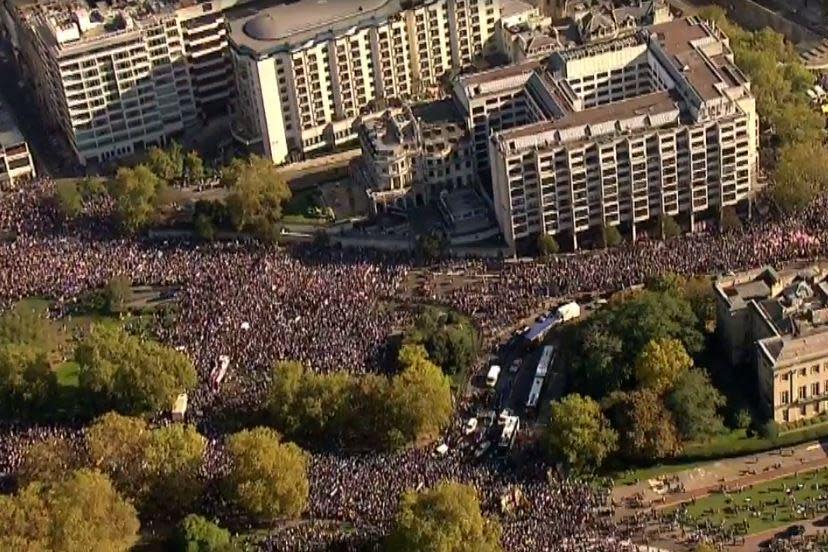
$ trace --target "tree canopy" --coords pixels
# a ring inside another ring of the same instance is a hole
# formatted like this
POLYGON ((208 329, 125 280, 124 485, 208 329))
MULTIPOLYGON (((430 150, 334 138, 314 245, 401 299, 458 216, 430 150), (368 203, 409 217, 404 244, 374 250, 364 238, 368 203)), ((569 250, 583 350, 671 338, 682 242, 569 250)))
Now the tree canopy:
POLYGON ((190 514, 183 519, 177 528, 174 540, 174 549, 178 552, 222 552, 231 550, 231 535, 227 530, 201 516, 194 514, 190 514))
POLYGON ((707 372, 699 368, 693 368, 683 372, 676 381, 672 391, 667 397, 666 402, 667 406, 673 413, 677 427, 683 439, 688 440, 695 440, 709 438, 725 430, 721 415, 717 412, 725 405, 725 398, 711 383, 707 372))
POLYGON ((283 518, 296 518, 306 507, 308 502, 309 486, 307 475, 308 457, 299 447, 291 443, 282 443, 277 432, 266 427, 238 432, 227 439, 227 449, 231 462, 231 467, 225 482, 225 491, 229 499, 247 515, 256 521, 267 523, 283 518))
POLYGON ((150 430, 143 420, 119 415, 115 413, 109 413, 97 419, 87 430, 86 439, 92 465, 110 476, 121 493, 136 501, 142 511, 150 512, 154 515, 172 515, 189 510, 195 506, 203 490, 203 484, 199 475, 206 443, 203 437, 191 426, 177 424, 150 430))
POLYGON ((635 364, 635 374, 639 385, 651 389, 659 395, 672 389, 679 378, 693 366, 693 362, 679 340, 670 338, 649 341, 638 355, 635 364))
POLYGON ((828 150, 818 141, 789 145, 782 148, 773 178, 775 184, 771 190, 772 197, 779 208, 786 212, 792 212, 800 210, 806 206, 820 193, 828 189, 828 150))
POLYGON ((152 340, 142 340, 127 333, 118 325, 94 324, 75 350, 75 359, 79 366, 79 388, 90 395, 92 404, 100 411, 113 410, 128 414, 148 414, 171 408, 177 395, 194 387, 198 378, 191 360, 184 354, 152 340))
POLYGON ((420 344, 424 346, 430 359, 436 364, 442 368, 444 372, 451 375, 464 372, 470 368, 479 351, 479 341, 476 330, 468 320, 453 313, 447 313, 432 307, 425 307, 418 315, 413 326, 406 335, 404 341, 409 344, 420 344))
POLYGON ((32 444, 26 451, 17 472, 18 487, 24 487, 29 484, 38 481, 45 483, 52 483, 62 480, 72 471, 81 467, 84 462, 81 454, 67 438, 52 437, 32 444))
POLYGON ((0 550, 48 550, 56 552, 117 551, 128 551, 138 540, 139 522, 134 508, 117 493, 106 476, 94 471, 77 470, 63 480, 52 484, 32 483, 13 496, 0 495, 0 550))
POLYGON ((601 411, 600 405, 592 399, 578 394, 570 394, 560 400, 552 402, 550 422, 546 430, 545 441, 549 455, 554 459, 562 461, 576 472, 589 471, 600 466, 607 457, 616 450, 618 437, 601 411))
POLYGON ((642 389, 630 392, 618 392, 609 398, 610 412, 619 435, 619 453, 628 461, 643 462, 675 456, 681 451, 681 444, 673 416, 656 393, 649 389, 642 389))
POLYGON ((424 492, 407 492, 402 496, 394 530, 389 538, 387 550, 397 552, 499 552, 501 548, 500 541, 501 529, 498 523, 483 516, 475 490, 470 486, 452 482, 444 482, 424 492))
POLYGON ((690 355, 700 351, 703 345, 703 337, 699 329, 700 325, 688 300, 680 293, 672 291, 654 291, 649 289, 613 298, 607 305, 573 328, 571 339, 567 339, 565 353, 572 368, 574 387, 576 391, 599 399, 616 390, 633 387, 635 362, 639 354, 651 340, 678 339, 690 355))
POLYGON ((115 208, 122 230, 127 233, 131 234, 142 230, 154 221, 160 209, 166 202, 168 198, 166 184, 164 180, 160 178, 146 165, 140 164, 133 168, 123 167, 119 168, 115 178, 109 185, 109 192, 115 203, 115 208))
POLYGON ((222 183, 231 190, 227 200, 227 207, 233 224, 237 231, 250 231, 263 241, 274 242, 278 236, 278 223, 282 216, 282 206, 292 195, 287 183, 276 167, 267 159, 252 154, 247 160, 235 159, 222 171, 222 183))
POLYGON ((407 443, 432 439, 448 423, 453 409, 449 379, 429 359, 425 349, 419 345, 405 345, 400 352, 402 372, 391 379, 378 375, 355 376, 344 373, 318 374, 295 362, 278 362, 273 366, 267 404, 270 421, 274 427, 292 439, 317 446, 321 444, 367 447, 374 449, 396 448, 407 443))

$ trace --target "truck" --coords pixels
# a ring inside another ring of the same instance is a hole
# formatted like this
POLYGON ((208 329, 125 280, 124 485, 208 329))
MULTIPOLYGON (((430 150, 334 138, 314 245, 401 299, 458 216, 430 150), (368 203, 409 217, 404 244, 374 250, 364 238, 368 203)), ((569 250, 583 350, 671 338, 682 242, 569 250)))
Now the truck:
POLYGON ((569 302, 558 307, 556 313, 558 317, 561 322, 566 322, 573 319, 580 317, 581 311, 580 306, 575 302, 569 302))

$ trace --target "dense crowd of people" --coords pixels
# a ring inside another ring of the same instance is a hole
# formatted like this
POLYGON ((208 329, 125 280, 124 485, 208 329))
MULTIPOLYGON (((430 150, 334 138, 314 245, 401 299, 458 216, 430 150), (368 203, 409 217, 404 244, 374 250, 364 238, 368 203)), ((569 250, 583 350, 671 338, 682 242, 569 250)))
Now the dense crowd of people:
MULTIPOLYGON (((158 340, 187 351, 199 371, 201 384, 191 397, 193 419, 214 444, 221 442, 210 421, 217 410, 256 406, 267 388, 268 367, 277 359, 299 360, 315 371, 363 373, 383 370, 382 354, 390 335, 409 324, 408 310, 398 308, 399 302, 439 301, 468 314, 489 336, 525 317, 550 298, 622 289, 664 272, 691 274, 717 273, 823 255, 828 245, 827 199, 822 199, 798 217, 754 224, 732 235, 699 234, 662 242, 628 244, 615 249, 558 256, 546 262, 447 261, 437 269, 455 273, 463 283, 447 291, 439 290, 435 273, 415 269, 425 279, 419 288, 405 287, 414 267, 401 258, 310 247, 288 250, 245 243, 158 242, 117 237, 108 223, 65 223, 50 203, 52 182, 44 178, 0 197, 0 310, 27 296, 52 298, 56 315, 68 310, 82 293, 104 286, 113 276, 126 275, 136 284, 173 287, 178 290, 173 323, 156 327, 158 340), (226 380, 217 391, 209 383, 210 374, 222 354, 231 358, 226 380)), ((400 493, 451 478, 477 487, 485 512, 500 513, 503 494, 518 488, 526 506, 502 518, 506 550, 621 550, 630 532, 601 510, 606 498, 586 485, 548 475, 547 466, 532 460, 517 466, 471 461, 456 447, 449 454, 435 456, 430 448, 378 454, 313 454, 309 522, 289 525, 273 533, 264 546, 274 550, 319 550, 335 545, 349 549, 375 544, 393 519, 400 493)), ((61 432, 78 432, 61 428, 29 428, 13 425, 0 431, 0 472, 12 474, 28 441, 61 432)), ((94 222, 108 209, 103 199, 92 203, 84 217, 94 222)), ((208 454, 220 463, 220 453, 208 454)))

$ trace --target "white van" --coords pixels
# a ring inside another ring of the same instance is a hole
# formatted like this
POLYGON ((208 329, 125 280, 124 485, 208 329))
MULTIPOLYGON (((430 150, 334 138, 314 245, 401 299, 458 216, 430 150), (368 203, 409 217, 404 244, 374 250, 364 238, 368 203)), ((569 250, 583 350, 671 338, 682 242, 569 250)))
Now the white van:
POLYGON ((487 374, 486 381, 487 386, 492 388, 496 386, 499 376, 501 369, 500 365, 492 365, 489 369, 487 374))

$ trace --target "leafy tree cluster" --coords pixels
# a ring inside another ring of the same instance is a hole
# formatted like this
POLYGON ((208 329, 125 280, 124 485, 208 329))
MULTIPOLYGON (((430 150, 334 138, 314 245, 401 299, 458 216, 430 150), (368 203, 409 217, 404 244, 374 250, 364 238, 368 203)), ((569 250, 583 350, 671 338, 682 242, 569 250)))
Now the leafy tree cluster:
POLYGON ((228 499, 250 518, 261 523, 273 522, 281 518, 294 518, 299 516, 308 505, 309 483, 307 476, 308 455, 293 443, 282 443, 278 432, 268 428, 256 428, 236 433, 227 439, 227 450, 232 466, 224 482, 224 492, 228 499))
POLYGON ((282 217, 282 206, 293 196, 287 183, 279 171, 269 160, 252 154, 248 159, 234 159, 222 172, 222 183, 229 191, 226 204, 231 222, 236 231, 250 232, 262 241, 275 242, 278 237, 280 228, 278 224, 282 217))
POLYGON ((828 152, 822 144, 825 124, 823 115, 811 107, 806 92, 815 82, 815 76, 803 66, 793 46, 780 34, 768 28, 753 32, 747 31, 727 20, 724 10, 719 7, 703 8, 701 14, 716 23, 729 36, 736 64, 750 78, 760 122, 772 132, 777 146, 782 146, 774 175, 774 185, 770 192, 778 206, 785 211, 794 211, 806 205, 820 192, 825 190, 825 169, 828 152))
POLYGON ((82 469, 71 473, 64 479, 49 483, 37 482, 31 483, 14 495, 0 495, 0 550, 48 550, 58 552, 79 552, 93 550, 126 551, 138 542, 139 521, 134 507, 119 495, 107 477, 98 472, 82 469))
POLYGON ((190 514, 183 519, 177 528, 173 543, 173 549, 179 552, 230 552, 233 548, 230 532, 216 524, 196 514, 190 514))
POLYGON ((108 324, 94 324, 76 347, 75 360, 79 366, 79 387, 86 397, 94 412, 113 410, 127 414, 144 414, 153 413, 170 408, 177 395, 194 387, 198 379, 191 360, 184 354, 152 340, 143 340, 129 334, 119 326, 108 324))
POLYGON ((452 312, 445 312, 432 307, 427 307, 422 310, 417 317, 413 326, 404 338, 405 343, 423 345, 431 359, 449 375, 465 372, 473 363, 479 351, 479 340, 474 326, 466 319, 452 312))
POLYGON ((23 306, 18 306, 0 316, 0 416, 18 419, 48 418, 53 411, 57 388, 57 381, 53 368, 53 362, 59 358, 59 351, 68 339, 54 322, 46 318, 44 314, 23 306))
POLYGON ((702 351, 704 330, 713 314, 709 282, 668 275, 650 283, 647 289, 615 296, 607 306, 573 328, 569 347, 564 353, 571 366, 575 391, 588 396, 574 395, 553 405, 551 422, 546 441, 550 456, 581 472, 596 467, 615 451, 627 460, 638 462, 673 456, 680 452, 683 441, 705 439, 722 431, 724 427, 719 411, 724 405, 724 398, 712 384, 706 371, 695 366, 692 356, 702 351))
POLYGON ((85 204, 90 201, 106 194, 106 189, 105 180, 91 177, 87 177, 79 181, 72 179, 56 181, 53 196, 53 200, 58 211, 67 219, 72 219, 77 217, 82 214, 85 204))
POLYGON ((173 142, 166 150, 155 146, 149 150, 146 162, 132 167, 120 167, 113 180, 109 182, 108 190, 115 203, 115 209, 121 228, 125 233, 134 234, 146 228, 158 219, 162 209, 173 200, 170 185, 186 180, 195 181, 201 179, 205 176, 204 164, 199 155, 193 151, 185 154, 179 143, 173 142))
POLYGON ((97 419, 86 431, 86 444, 89 464, 109 476, 119 492, 131 499, 146 515, 159 516, 173 516, 181 512, 191 511, 196 505, 203 491, 203 482, 199 476, 206 443, 204 438, 193 426, 177 424, 151 429, 144 420, 120 415, 115 413, 108 413, 97 419))
POLYGON ((418 345, 404 345, 400 351, 398 359, 403 370, 393 378, 373 374, 357 377, 344 373, 318 374, 295 362, 280 362, 273 367, 268 407, 270 420, 275 427, 296 441, 378 448, 395 448, 407 443, 434 438, 449 421, 452 411, 452 400, 449 380, 429 358, 424 348, 418 345))
POLYGON ((497 521, 486 518, 482 513, 476 492, 473 487, 453 482, 444 482, 423 492, 407 492, 401 497, 399 509, 392 534, 388 538, 386 549, 390 551, 403 552, 501 552, 501 527, 497 521))

